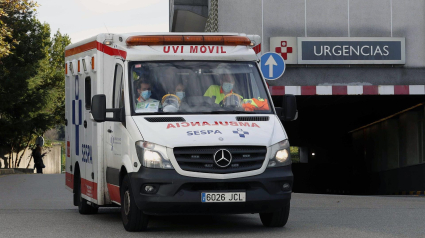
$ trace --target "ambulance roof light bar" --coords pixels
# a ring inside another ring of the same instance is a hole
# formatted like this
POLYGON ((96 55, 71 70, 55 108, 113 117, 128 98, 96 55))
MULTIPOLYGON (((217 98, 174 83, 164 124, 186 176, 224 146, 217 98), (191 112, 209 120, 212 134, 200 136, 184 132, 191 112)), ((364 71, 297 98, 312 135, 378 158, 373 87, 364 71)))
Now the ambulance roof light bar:
POLYGON ((253 46, 249 38, 244 36, 221 36, 207 35, 201 36, 197 35, 193 36, 185 35, 172 35, 168 36, 132 36, 127 39, 125 43, 129 46, 151 45, 216 45, 235 46, 240 45, 253 46))

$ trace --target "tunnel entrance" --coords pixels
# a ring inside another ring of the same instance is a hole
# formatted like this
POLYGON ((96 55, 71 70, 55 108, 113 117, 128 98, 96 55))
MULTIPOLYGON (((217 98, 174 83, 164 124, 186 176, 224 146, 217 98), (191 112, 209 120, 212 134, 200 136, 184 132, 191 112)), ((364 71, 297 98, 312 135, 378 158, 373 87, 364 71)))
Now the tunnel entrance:
MULTIPOLYGON (((316 193, 351 194, 393 194, 414 191, 425 190, 424 141, 424 109, 425 95, 312 95, 310 96, 297 96, 298 112, 298 120, 291 122, 284 122, 291 146, 295 146, 291 151, 293 156, 294 192, 316 193)), ((276 106, 280 106, 282 96, 272 96, 276 106)))

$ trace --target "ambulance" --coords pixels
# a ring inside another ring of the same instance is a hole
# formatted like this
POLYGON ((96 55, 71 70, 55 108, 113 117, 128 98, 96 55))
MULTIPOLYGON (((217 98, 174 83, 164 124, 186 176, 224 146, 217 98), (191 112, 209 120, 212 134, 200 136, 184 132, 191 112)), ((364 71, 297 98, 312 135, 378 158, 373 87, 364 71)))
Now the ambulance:
POLYGON ((280 107, 274 107, 268 87, 259 67, 259 51, 261 40, 260 36, 232 33, 145 33, 109 34, 95 36, 66 47, 65 52, 66 111, 65 115, 66 133, 66 188, 73 193, 73 202, 81 214, 95 214, 99 207, 120 206, 123 225, 127 231, 143 231, 147 229, 149 217, 157 215, 192 214, 233 214, 258 213, 263 225, 269 227, 283 227, 288 220, 293 179, 288 138, 281 121, 295 120, 297 113, 294 95, 281 96, 280 107))

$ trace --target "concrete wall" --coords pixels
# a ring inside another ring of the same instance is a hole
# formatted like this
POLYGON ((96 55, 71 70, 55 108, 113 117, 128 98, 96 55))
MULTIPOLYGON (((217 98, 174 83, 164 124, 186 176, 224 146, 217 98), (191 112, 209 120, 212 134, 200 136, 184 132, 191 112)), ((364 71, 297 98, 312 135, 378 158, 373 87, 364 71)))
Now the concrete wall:
MULTIPOLYGON (((421 0, 333 0, 264 0, 264 38, 262 42, 263 53, 270 51, 270 37, 278 36, 313 37, 406 37, 406 64, 395 68, 391 65, 359 66, 348 65, 328 66, 308 66, 304 65, 289 66, 283 76, 275 81, 270 81, 270 85, 294 85, 298 86, 309 85, 336 85, 340 84, 371 85, 407 85, 424 84, 425 80, 425 19, 424 15, 425 9, 425 1, 421 0)), ((262 35, 261 24, 262 17, 260 0, 219 0, 219 32, 237 32, 262 35)))
MULTIPOLYGON (((45 163, 46 168, 43 169, 43 173, 46 174, 57 174, 61 173, 61 146, 59 145, 54 145, 53 147, 47 148, 43 148, 43 153, 47 152, 43 159, 44 165, 45 163)), ((27 150, 24 155, 18 168, 26 168, 29 162, 30 164, 28 168, 34 168, 34 161, 31 157, 32 150, 27 150)), ((1 164, 0 168, 4 168, 5 164, 3 159, 8 159, 8 155, 7 155, 2 158, 0 158, 0 162, 1 164)), ((35 169, 34 172, 36 172, 35 169)), ((15 154, 14 157, 16 156, 15 154)))

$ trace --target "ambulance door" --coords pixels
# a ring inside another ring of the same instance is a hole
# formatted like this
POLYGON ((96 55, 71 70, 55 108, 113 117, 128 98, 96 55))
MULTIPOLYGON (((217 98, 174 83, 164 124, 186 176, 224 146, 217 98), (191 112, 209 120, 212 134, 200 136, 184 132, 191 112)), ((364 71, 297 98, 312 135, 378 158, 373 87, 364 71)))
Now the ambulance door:
POLYGON ((95 146, 93 142, 96 135, 97 134, 94 127, 94 123, 90 117, 91 102, 92 92, 92 77, 86 74, 83 81, 81 83, 84 89, 83 118, 83 127, 84 131, 82 147, 81 149, 82 155, 82 161, 85 166, 84 185, 82 181, 82 193, 86 195, 93 200, 90 201, 96 202, 97 198, 97 187, 96 187, 94 170, 93 161, 93 146, 95 146))
MULTIPOLYGON (((117 203, 121 202, 119 191, 119 174, 122 163, 120 157, 121 159, 122 147, 122 132, 123 124, 120 122, 113 122, 107 121, 105 125, 105 142, 106 170, 106 180, 110 199, 117 203)), ((112 84, 109 88, 105 88, 105 92, 108 91, 107 99, 107 108, 121 108, 123 104, 123 89, 124 69, 122 60, 118 59, 114 59, 114 68, 112 84), (108 104, 111 103, 110 106, 108 104)), ((113 116, 107 114, 107 117, 113 116)))
MULTIPOLYGON (((111 145, 112 157, 108 158, 108 166, 119 170, 122 164, 121 162, 123 150, 122 146, 125 127, 122 122, 112 122, 111 129, 111 145)), ((112 96, 113 100, 112 104, 112 108, 124 108, 124 67, 123 63, 120 59, 116 59, 115 64, 114 82, 113 89, 113 94, 112 96)))

